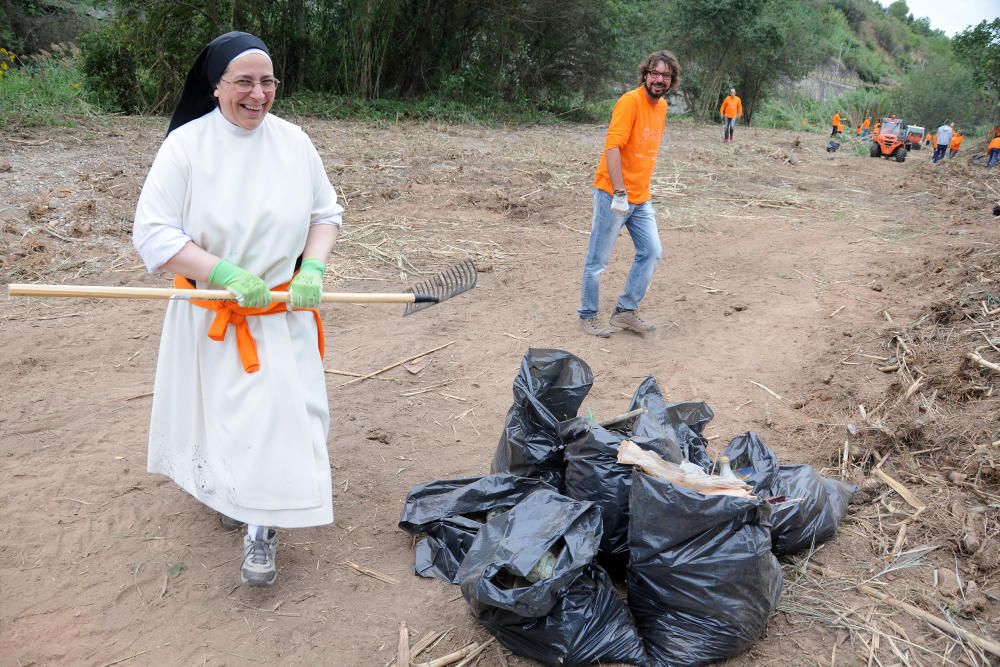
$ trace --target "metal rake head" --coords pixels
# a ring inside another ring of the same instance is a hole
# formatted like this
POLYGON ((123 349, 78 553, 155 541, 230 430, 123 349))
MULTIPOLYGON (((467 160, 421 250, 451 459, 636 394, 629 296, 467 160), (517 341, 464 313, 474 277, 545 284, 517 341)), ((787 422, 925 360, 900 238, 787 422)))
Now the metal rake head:
POLYGON ((477 271, 471 259, 466 259, 460 263, 447 269, 435 276, 414 285, 407 290, 415 295, 415 302, 407 304, 404 314, 406 316, 451 298, 475 287, 477 280, 477 271))

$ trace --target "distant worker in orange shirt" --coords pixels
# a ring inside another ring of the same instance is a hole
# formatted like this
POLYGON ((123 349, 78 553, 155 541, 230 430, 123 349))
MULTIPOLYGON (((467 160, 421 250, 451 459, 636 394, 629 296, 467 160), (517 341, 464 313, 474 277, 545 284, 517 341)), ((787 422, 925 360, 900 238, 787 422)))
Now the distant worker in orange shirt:
POLYGON ((1000 135, 996 135, 990 142, 988 147, 986 167, 990 168, 996 165, 1000 160, 1000 135))
POLYGON ((736 96, 735 88, 731 88, 729 95, 723 101, 720 107, 719 112, 722 118, 724 125, 724 142, 732 142, 735 125, 738 118, 742 116, 743 111, 740 97, 736 96))
POLYGON ((622 95, 615 104, 593 186, 593 218, 587 253, 583 269, 579 315, 581 329, 588 334, 605 338, 611 336, 611 329, 598 319, 600 279, 607 266, 622 226, 627 229, 634 245, 635 255, 622 292, 608 323, 611 327, 644 334, 655 330, 655 326, 639 317, 638 310, 663 252, 650 190, 651 178, 656 164, 668 109, 664 96, 677 89, 682 70, 675 56, 670 51, 657 51, 646 57, 640 68, 640 85, 622 95))
POLYGON ((928 131, 924 138, 924 145, 932 145, 933 139, 933 138, 932 134, 928 131))
POLYGON ((871 118, 867 116, 864 120, 861 127, 862 133, 861 131, 862 138, 866 137, 870 133, 871 129, 871 118))
POLYGON ((841 117, 838 111, 834 113, 832 120, 832 126, 831 137, 836 136, 841 129, 841 117))
POLYGON ((954 135, 949 145, 949 152, 948 157, 950 158, 955 156, 960 149, 964 136, 956 129, 954 135))

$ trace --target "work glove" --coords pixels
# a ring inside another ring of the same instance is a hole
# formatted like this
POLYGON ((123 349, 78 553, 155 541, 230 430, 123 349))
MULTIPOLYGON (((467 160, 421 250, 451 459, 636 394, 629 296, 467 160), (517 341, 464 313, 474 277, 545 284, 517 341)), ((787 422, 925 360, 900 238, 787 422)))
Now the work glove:
POLYGON ((213 268, 208 277, 210 283, 222 286, 236 297, 240 306, 251 308, 265 308, 271 304, 271 294, 267 285, 262 279, 227 261, 222 258, 213 268))
POLYGON ((612 211, 620 215, 627 215, 629 210, 629 204, 626 191, 622 190, 615 193, 610 207, 612 211))
POLYGON ((289 291, 291 298, 291 307, 296 308, 314 308, 319 305, 322 297, 323 278, 325 266, 319 259, 307 258, 302 261, 299 272, 290 284, 289 291))

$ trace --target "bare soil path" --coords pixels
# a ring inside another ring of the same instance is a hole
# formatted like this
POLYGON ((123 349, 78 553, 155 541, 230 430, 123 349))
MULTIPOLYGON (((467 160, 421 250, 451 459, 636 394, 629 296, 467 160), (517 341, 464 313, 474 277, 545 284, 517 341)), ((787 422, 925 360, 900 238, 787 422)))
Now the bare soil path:
MULTIPOLYGON (((488 473, 521 358, 530 347, 565 348, 589 362, 597 378, 586 404, 599 418, 621 413, 641 379, 654 374, 670 400, 705 400, 718 415, 708 428, 713 455, 738 433, 756 430, 786 463, 807 463, 840 476, 842 450, 860 401, 872 408, 891 394, 894 377, 877 370, 891 327, 921 318, 946 289, 953 258, 997 248, 997 226, 978 193, 997 186, 996 177, 969 173, 971 195, 937 186, 961 165, 929 166, 925 150, 901 165, 841 151, 828 154, 821 136, 741 128, 733 145, 721 144, 721 130, 670 120, 653 188, 665 254, 643 308, 660 329, 647 337, 618 332, 607 341, 583 335, 576 323, 580 274, 590 220, 590 184, 605 129, 597 126, 494 128, 399 124, 305 122, 347 207, 345 232, 327 287, 345 291, 393 291, 470 255, 481 269, 477 290, 403 320, 400 306, 337 306, 324 312, 332 425, 330 439, 336 524, 281 533, 278 584, 263 593, 238 586, 239 535, 167 480, 145 473, 147 422, 163 306, 154 302, 0 299, 0 665, 188 665, 285 664, 385 666, 395 655, 398 622, 405 620, 414 636, 453 627, 432 657, 488 637, 469 615, 458 588, 412 575, 412 540, 395 526, 407 491, 422 481, 488 473), (370 380, 346 384, 353 378, 446 343, 450 345, 370 380), (352 561, 397 580, 389 584, 357 573, 343 563, 352 561)), ((145 275, 128 237, 135 201, 164 129, 160 119, 118 119, 105 126, 31 132, 0 138, 0 281, 165 286, 166 277, 145 275)), ((787 565, 786 601, 752 651, 731 661, 735 665, 892 664, 986 664, 979 653, 839 583, 826 584, 787 565)), ((851 510, 838 536, 816 555, 855 583, 874 578, 888 592, 944 616, 960 604, 933 586, 934 567, 956 569, 958 547, 945 545, 901 571, 882 576, 895 537, 880 521, 897 523, 907 505, 889 491, 851 510)), ((986 603, 962 621, 971 632, 996 638, 1000 620, 998 570, 986 564, 973 571, 986 603)), ((632 244, 622 238, 602 283, 602 306, 609 312, 629 266, 632 244)), ((532 664, 493 647, 479 665, 532 664)), ((862 483, 866 468, 848 465, 845 474, 862 483)))

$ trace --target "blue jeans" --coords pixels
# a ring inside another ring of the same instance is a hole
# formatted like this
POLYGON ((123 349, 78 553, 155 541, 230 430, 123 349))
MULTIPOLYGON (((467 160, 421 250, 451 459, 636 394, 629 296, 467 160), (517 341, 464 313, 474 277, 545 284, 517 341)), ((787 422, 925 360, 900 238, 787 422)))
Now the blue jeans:
POLYGON ((986 164, 986 167, 992 167, 996 165, 1000 160, 1000 149, 993 148, 989 150, 986 164))
POLYGON ((606 268, 622 226, 626 228, 631 236, 636 253, 622 293, 617 302, 616 310, 637 310, 640 302, 644 296, 662 254, 662 248, 658 233, 655 211, 650 200, 639 205, 630 204, 628 213, 621 217, 610 210, 612 195, 594 187, 593 196, 593 219, 587 255, 583 271, 581 295, 580 317, 584 319, 596 316, 599 305, 600 276, 606 268))
POLYGON ((728 138, 732 137, 736 123, 737 118, 735 117, 732 118, 724 117, 723 121, 724 123, 724 137, 728 138))
POLYGON ((935 151, 931 160, 935 163, 942 159, 946 158, 946 153, 949 147, 949 144, 937 144, 935 147, 935 151))

